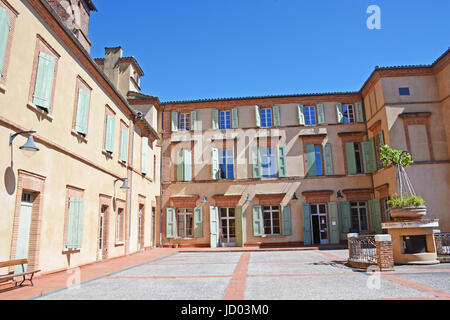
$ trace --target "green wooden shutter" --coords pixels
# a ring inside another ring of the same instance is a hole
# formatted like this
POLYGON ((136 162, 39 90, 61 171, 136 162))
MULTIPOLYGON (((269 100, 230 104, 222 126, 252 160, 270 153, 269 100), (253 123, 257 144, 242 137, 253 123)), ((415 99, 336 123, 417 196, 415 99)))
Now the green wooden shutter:
POLYGON ((78 218, 76 222, 77 226, 77 235, 76 237, 77 241, 75 242, 75 246, 77 249, 81 249, 82 247, 83 233, 83 228, 84 208, 84 203, 83 199, 76 199, 78 203, 77 209, 78 213, 77 214, 77 218, 78 218))
POLYGON ((177 170, 177 181, 183 181, 184 179, 184 153, 183 149, 182 149, 178 151, 177 158, 177 162, 176 166, 177 170))
POLYGON ((1 7, 0 8, 0 79, 2 75, 4 62, 6 51, 7 42, 10 29, 10 19, 8 13, 5 8, 1 7))
POLYGON ((212 148, 211 157, 212 176, 213 181, 214 180, 218 180, 220 178, 219 175, 219 152, 217 148, 212 148))
POLYGON ((212 109, 212 129, 215 130, 219 129, 219 113, 218 109, 212 109))
POLYGON ((105 151, 112 153, 114 149, 114 141, 115 121, 115 116, 107 115, 106 128, 105 147, 105 151))
POLYGON ((291 208, 289 204, 285 205, 281 205, 282 221, 282 235, 287 236, 291 235, 292 233, 292 225, 291 212, 291 208))
POLYGON ((355 103, 356 115, 356 120, 359 124, 360 123, 364 122, 364 118, 362 106, 362 102, 357 102, 355 103))
POLYGON ((190 120, 191 124, 190 127, 191 131, 193 131, 197 130, 197 111, 193 110, 195 111, 191 111, 190 120))
POLYGON ((53 86, 53 82, 55 66, 55 58, 40 51, 37 70, 36 79, 33 97, 33 103, 37 106, 47 109, 50 109, 50 103, 53 86))
POLYGON ((148 150, 148 137, 142 137, 141 163, 141 171, 143 174, 147 174, 148 164, 148 156, 147 158, 148 150))
POLYGON ((281 177, 286 177, 287 173, 286 158, 285 146, 278 146, 278 176, 281 177))
POLYGON ((192 151, 188 149, 185 149, 184 152, 183 156, 184 168, 184 181, 192 181, 192 151))
POLYGON ((297 105, 298 111, 298 115, 299 125, 305 125, 305 123, 304 108, 303 104, 299 104, 297 105))
POLYGON ((243 240, 242 221, 242 206, 237 206, 236 209, 235 218, 236 216, 236 230, 235 228, 236 236, 236 244, 238 247, 242 247, 243 245, 243 240))
POLYGON ((346 156, 347 169, 348 175, 352 175, 356 174, 356 160, 354 147, 354 143, 353 142, 349 142, 345 144, 346 156))
POLYGON ((315 149, 314 145, 312 144, 308 144, 306 145, 307 161, 307 175, 310 176, 316 176, 315 149))
POLYGON ((232 108, 232 128, 237 129, 235 128, 239 128, 239 121, 238 112, 238 108, 232 108))
POLYGON ((253 178, 261 178, 261 163, 260 152, 258 147, 253 147, 252 150, 252 156, 253 174, 253 178))
POLYGON ((384 131, 382 130, 381 130, 378 137, 379 141, 379 146, 382 147, 385 145, 384 131))
POLYGON ((317 114, 318 124, 325 124, 324 106, 324 104, 320 103, 318 104, 317 105, 317 114))
POLYGON ((217 247, 219 240, 219 222, 218 211, 218 207, 214 206, 210 206, 210 244, 211 248, 213 248, 217 247))
POLYGON ((168 207, 166 210, 166 238, 174 238, 175 236, 175 220, 176 222, 175 213, 175 208, 168 207))
POLYGON ((339 103, 336 103, 337 120, 338 123, 342 123, 344 122, 344 118, 342 108, 342 103, 338 102, 339 103))
POLYGON ((332 154, 332 147, 330 143, 327 143, 323 144, 324 155, 325 171, 325 175, 334 175, 333 159, 332 154))
POLYGON ((303 227, 304 233, 304 245, 311 245, 312 241, 311 236, 310 217, 310 205, 307 203, 303 203, 302 206, 303 227))
POLYGON ((347 233, 350 231, 351 225, 351 219, 350 206, 350 202, 346 201, 340 203, 340 204, 341 224, 343 233, 347 233))
POLYGON ((375 233, 378 234, 382 234, 382 229, 381 225, 382 221, 381 212, 381 206, 380 199, 371 199, 373 200, 369 200, 370 220, 370 231, 375 233))
POLYGON ((171 114, 171 131, 174 132, 178 131, 178 112, 174 111, 172 111, 171 114))
POLYGON ((281 124, 280 107, 278 106, 273 106, 273 122, 274 126, 280 126, 281 124))
POLYGON ((120 157, 120 161, 124 162, 125 163, 127 162, 128 152, 128 130, 126 129, 122 129, 121 132, 121 140, 120 157))
POLYGON ((263 234, 263 223, 262 210, 262 206, 260 205, 253 205, 253 232, 254 236, 262 236, 263 234))
POLYGON ((201 206, 194 208, 194 237, 199 238, 203 237, 203 211, 201 206))
POLYGON ((75 202, 76 199, 72 198, 69 198, 68 210, 67 223, 66 244, 65 245, 67 249, 74 249, 74 243, 76 231, 76 227, 74 221, 76 220, 77 210, 77 206, 75 202))
POLYGON ((260 110, 259 106, 255 106, 255 115, 256 123, 256 127, 261 127, 261 121, 260 110))
POLYGON ((86 134, 87 134, 87 130, 89 110, 90 96, 90 92, 87 90, 83 89, 79 89, 78 94, 77 113, 75 125, 75 131, 79 133, 86 134))
POLYGON ((339 217, 338 219, 338 203, 336 202, 329 202, 328 205, 328 213, 330 221, 329 223, 330 225, 330 243, 333 244, 339 244, 340 242, 339 217))
POLYGON ((369 141, 361 142, 363 155, 364 165, 364 169, 365 173, 371 173, 377 170, 376 154, 375 149, 374 138, 371 138, 369 141))

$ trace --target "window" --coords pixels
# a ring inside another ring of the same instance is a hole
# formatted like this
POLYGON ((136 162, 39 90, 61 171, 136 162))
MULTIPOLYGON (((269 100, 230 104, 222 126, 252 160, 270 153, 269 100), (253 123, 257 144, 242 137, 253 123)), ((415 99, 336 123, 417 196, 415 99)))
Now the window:
POLYGON ((89 112, 90 103, 91 89, 79 76, 76 83, 75 109, 74 131, 84 137, 87 135, 88 124, 89 112))
POLYGON ((189 113, 185 113, 185 114, 180 113, 179 115, 179 119, 178 130, 181 131, 189 131, 190 129, 190 115, 189 113))
POLYGON ((307 144, 306 147, 306 153, 307 171, 307 175, 310 176, 323 176, 324 174, 324 166, 322 145, 316 144, 307 144))
POLYGON ((192 151, 188 149, 179 149, 178 152, 176 170, 176 175, 177 181, 192 181, 192 151))
POLYGON ((15 21, 17 17, 17 12, 9 6, 4 6, 3 2, 0 1, 0 84, 5 84, 7 75, 8 63, 12 41, 12 35, 15 25, 15 21))
POLYGON ((368 231, 368 227, 367 208, 366 202, 352 202, 350 203, 351 213, 351 224, 352 232, 354 231, 359 233, 360 232, 364 232, 368 231))
POLYGON ((65 245, 66 249, 81 249, 82 245, 82 239, 83 219, 84 211, 83 206, 84 208, 83 198, 70 197, 68 200, 67 230, 66 237, 66 241, 65 245))
POLYGON ((264 108, 266 109, 261 109, 261 127, 272 127, 272 109, 270 108, 264 108))
POLYGON ((178 209, 177 212, 177 233, 178 237, 192 237, 193 235, 193 210, 191 209, 178 209))
POLYGON ((122 163, 126 163, 128 158, 128 145, 129 133, 128 129, 124 123, 122 121, 121 123, 121 131, 120 150, 120 160, 122 163))
POLYGON ((355 159, 356 169, 356 173, 363 173, 363 161, 361 144, 359 143, 354 143, 355 159))
POLYGON ((116 241, 117 243, 121 243, 123 242, 124 224, 124 210, 121 208, 119 208, 117 212, 116 231, 116 241))
POLYGON ((234 163, 233 150, 221 150, 220 149, 219 154, 220 177, 222 179, 234 179, 234 163))
POLYGON ((231 127, 231 111, 221 111, 220 114, 220 129, 230 129, 231 127))
POLYGON ((315 107, 313 106, 307 106, 305 107, 304 108, 305 125, 316 125, 317 122, 316 119, 315 107))
POLYGON ((314 146, 315 152, 316 170, 316 175, 318 176, 322 176, 323 174, 323 170, 322 151, 322 146, 320 145, 316 145, 314 146))
POLYGON ((402 96, 410 96, 410 89, 407 87, 402 87, 400 88, 399 89, 399 95, 402 96))
POLYGON ((263 208, 263 212, 264 234, 266 235, 280 235, 280 213, 279 206, 264 206, 263 208))
POLYGON ((114 149, 114 142, 115 120, 115 115, 113 111, 107 106, 106 108, 105 115, 105 123, 104 144, 104 149, 107 153, 111 155, 113 153, 114 149))
POLYGON ((273 148, 261 148, 261 156, 262 176, 265 178, 272 178, 277 176, 277 170, 276 163, 275 152, 273 148))
POLYGON ((352 105, 344 105, 342 106, 344 121, 344 123, 355 123, 355 115, 354 106, 352 105))

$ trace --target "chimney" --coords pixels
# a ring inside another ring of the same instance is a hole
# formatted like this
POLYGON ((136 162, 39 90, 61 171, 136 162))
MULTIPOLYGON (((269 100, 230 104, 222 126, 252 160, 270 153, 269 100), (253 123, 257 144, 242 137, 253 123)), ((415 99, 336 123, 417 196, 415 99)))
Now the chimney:
POLYGON ((105 48, 105 52, 104 63, 103 69, 105 73, 116 88, 119 88, 119 78, 120 64, 120 60, 123 54, 123 49, 119 46, 120 47, 105 48))
POLYGON ((66 25, 74 34, 79 41, 86 50, 90 53, 91 42, 88 37, 90 14, 91 11, 97 11, 95 6, 91 0, 47 0, 48 2, 66 25))

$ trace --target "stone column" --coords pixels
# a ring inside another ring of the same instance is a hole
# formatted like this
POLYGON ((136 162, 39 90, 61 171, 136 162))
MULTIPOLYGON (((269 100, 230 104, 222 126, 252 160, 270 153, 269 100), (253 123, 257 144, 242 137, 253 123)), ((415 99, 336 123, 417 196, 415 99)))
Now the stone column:
POLYGON ((375 235, 376 248, 377 258, 377 264, 381 272, 382 271, 387 271, 394 270, 394 262, 392 246, 391 235, 388 234, 384 235, 375 235))

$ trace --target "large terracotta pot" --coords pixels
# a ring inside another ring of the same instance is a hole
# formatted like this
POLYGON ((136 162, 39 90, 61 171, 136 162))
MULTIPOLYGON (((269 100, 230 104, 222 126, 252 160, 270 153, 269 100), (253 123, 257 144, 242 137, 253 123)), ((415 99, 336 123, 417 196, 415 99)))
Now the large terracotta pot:
POLYGON ((427 213, 426 206, 420 206, 418 207, 410 207, 394 208, 390 209, 390 214, 392 218, 397 219, 420 219, 424 217, 427 213))

